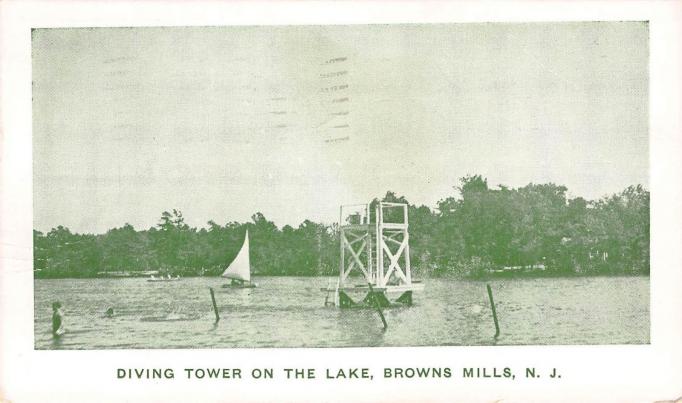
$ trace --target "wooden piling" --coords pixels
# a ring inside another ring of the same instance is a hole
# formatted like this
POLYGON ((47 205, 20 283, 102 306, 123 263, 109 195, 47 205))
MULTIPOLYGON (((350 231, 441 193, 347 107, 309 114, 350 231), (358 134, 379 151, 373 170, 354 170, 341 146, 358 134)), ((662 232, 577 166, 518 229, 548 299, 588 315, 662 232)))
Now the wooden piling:
POLYGON ((496 313, 496 309, 491 288, 489 284, 486 284, 488 294, 491 306, 492 313, 494 321, 496 332, 494 337, 496 338, 499 336, 500 332, 497 315, 496 313))
POLYGON ((216 302, 213 288, 209 287, 211 297, 214 310, 216 319, 216 324, 220 319, 220 318, 216 302))
POLYGON ((384 327, 384 330, 386 330, 388 326, 382 311, 379 303, 373 290, 371 283, 368 283, 369 288, 372 298, 372 299, 379 314, 384 327))

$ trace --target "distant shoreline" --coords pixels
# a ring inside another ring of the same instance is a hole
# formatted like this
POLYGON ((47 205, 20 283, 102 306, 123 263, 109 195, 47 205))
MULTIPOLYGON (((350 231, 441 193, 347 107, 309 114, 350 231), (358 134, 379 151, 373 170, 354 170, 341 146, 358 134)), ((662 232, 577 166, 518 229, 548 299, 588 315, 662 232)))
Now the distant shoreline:
MULTIPOLYGON (((605 277, 650 277, 650 273, 638 272, 598 273, 577 273, 563 272, 561 273, 536 273, 492 274, 487 276, 473 277, 459 277, 450 275, 434 276, 415 276, 418 280, 439 279, 456 280, 479 281, 506 279, 526 279, 549 278, 582 278, 605 277)), ((105 276, 83 277, 68 276, 58 277, 38 277, 34 276, 34 280, 78 279, 137 279, 144 280, 150 277, 138 276, 105 276)), ((338 277, 338 275, 286 275, 266 274, 262 275, 254 274, 253 278, 266 277, 294 277, 321 278, 338 277)), ((209 278, 220 279, 220 276, 203 276, 191 275, 189 276, 183 276, 180 278, 209 278)), ((361 277, 354 277, 350 279, 361 279, 361 277)))
MULTIPOLYGON (((439 201, 436 209, 411 204, 403 197, 389 191, 382 199, 374 199, 367 206, 367 223, 377 223, 376 210, 380 202, 405 204, 409 218, 409 257, 416 276, 471 278, 613 275, 649 272, 650 251, 649 230, 649 191, 640 185, 629 186, 621 192, 593 201, 567 196, 567 187, 551 183, 512 188, 501 185, 490 187, 482 175, 469 175, 461 179, 455 193, 439 201)), ((147 229, 136 229, 131 225, 111 229, 104 234, 78 234, 61 225, 45 233, 33 230, 34 276, 41 278, 95 278, 102 275, 139 276, 219 276, 237 255, 248 231, 250 239, 250 259, 252 272, 276 276, 337 276, 340 264, 340 225, 360 223, 361 215, 357 211, 331 225, 306 220, 296 228, 287 225, 281 228, 257 211, 248 223, 208 221, 205 227, 190 227, 180 210, 162 211, 158 225, 147 229)), ((360 252, 356 259, 367 262, 376 253, 360 252)), ((403 220, 386 212, 385 220, 403 220)))

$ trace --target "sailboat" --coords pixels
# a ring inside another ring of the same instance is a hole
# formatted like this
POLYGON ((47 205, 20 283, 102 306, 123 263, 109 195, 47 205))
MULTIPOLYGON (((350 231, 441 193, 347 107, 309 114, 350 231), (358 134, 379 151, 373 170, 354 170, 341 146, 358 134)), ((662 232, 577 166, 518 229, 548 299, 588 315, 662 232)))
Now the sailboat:
POLYGON ((222 288, 253 288, 257 287, 257 283, 252 283, 250 277, 250 272, 249 243, 248 228, 246 231, 244 242, 236 257, 223 273, 221 276, 232 280, 229 284, 224 284, 222 288))

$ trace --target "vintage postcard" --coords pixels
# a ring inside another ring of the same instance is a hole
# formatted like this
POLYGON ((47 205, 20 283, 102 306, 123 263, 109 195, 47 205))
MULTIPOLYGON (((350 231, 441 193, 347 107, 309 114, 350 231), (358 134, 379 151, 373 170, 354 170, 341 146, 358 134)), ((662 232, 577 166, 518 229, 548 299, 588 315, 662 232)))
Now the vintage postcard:
MULTIPOLYGON (((46 383, 62 401, 80 377, 108 389, 121 388, 108 399, 270 401, 382 401, 538 399, 641 401, 682 398, 682 367, 661 358, 679 357, 680 298, 671 296, 681 272, 679 251, 663 246, 680 237, 680 222, 664 217, 679 218, 679 160, 673 154, 681 139, 671 126, 679 116, 679 89, 660 80, 679 80, 678 58, 659 66, 669 30, 679 29, 681 20, 636 8, 589 18, 528 18, 348 20, 329 22, 311 10, 308 19, 270 22, 257 18, 213 20, 192 14, 201 5, 183 6, 192 15, 173 23, 125 23, 125 18, 60 24, 28 5, 36 20, 16 20, 16 2, 3 17, 20 27, 21 46, 3 44, 3 82, 20 83, 21 122, 3 115, 3 141, 23 160, 3 160, 3 203, 8 206, 24 201, 22 220, 3 225, 3 270, 7 291, 0 301, 4 317, 16 318, 11 307, 22 301, 15 335, 2 331, 3 357, 22 332, 21 354, 2 361, 1 398, 16 401, 44 400, 50 393, 26 390, 30 368, 60 373, 46 383), (638 378, 643 382, 628 393, 608 386, 638 378), (22 184, 11 180, 10 166, 22 168, 22 184)), ((205 3, 210 8, 257 13, 256 6, 205 3)), ((294 14, 302 3, 283 3, 275 8, 294 14)), ((79 10, 76 6, 60 5, 54 11, 79 10)), ((95 396, 87 387, 75 399, 95 396)), ((114 14, 131 8, 111 6, 114 14)), ((426 15, 439 14, 435 4, 426 15)))
POLYGON ((343 347, 505 344, 633 344, 649 343, 648 22, 407 24, 371 25, 124 28, 48 28, 32 30, 34 265, 35 348, 118 348, 343 347), (495 329, 491 300, 504 327, 495 329))

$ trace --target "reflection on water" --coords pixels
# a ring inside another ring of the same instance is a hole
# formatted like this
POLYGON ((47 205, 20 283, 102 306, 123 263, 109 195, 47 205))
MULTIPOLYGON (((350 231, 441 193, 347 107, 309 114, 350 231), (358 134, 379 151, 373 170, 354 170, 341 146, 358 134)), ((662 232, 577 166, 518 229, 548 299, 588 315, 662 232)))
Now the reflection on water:
POLYGON ((534 279, 491 280, 501 331, 498 340, 493 339, 495 331, 485 286, 483 282, 436 279, 427 279, 425 291, 415 296, 415 306, 389 309, 383 311, 389 327, 385 332, 377 313, 372 309, 344 310, 323 307, 325 294, 319 290, 328 283, 329 278, 275 277, 258 277, 258 289, 220 289, 220 278, 188 278, 175 282, 148 282, 144 279, 81 279, 35 280, 35 348, 43 349, 168 348, 297 347, 465 345, 582 344, 636 344, 649 342, 649 277, 534 279), (63 302, 67 333, 55 341, 51 334, 51 303, 56 300, 63 302), (216 323, 208 287, 214 287, 221 320, 216 323), (115 313, 111 318, 103 314, 112 306, 115 313))

